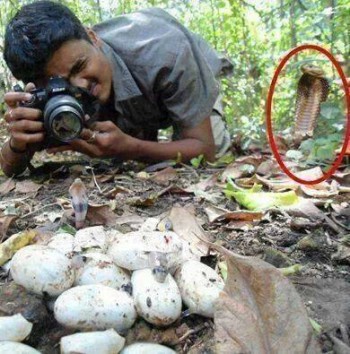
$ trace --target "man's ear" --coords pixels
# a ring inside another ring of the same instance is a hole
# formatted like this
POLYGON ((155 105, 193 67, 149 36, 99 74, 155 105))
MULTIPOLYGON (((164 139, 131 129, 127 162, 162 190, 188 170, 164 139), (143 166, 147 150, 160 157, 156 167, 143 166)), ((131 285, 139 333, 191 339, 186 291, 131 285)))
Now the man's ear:
POLYGON ((95 31, 94 31, 90 28, 86 27, 85 29, 90 39, 94 46, 99 47, 101 46, 101 42, 99 37, 98 36, 95 31))

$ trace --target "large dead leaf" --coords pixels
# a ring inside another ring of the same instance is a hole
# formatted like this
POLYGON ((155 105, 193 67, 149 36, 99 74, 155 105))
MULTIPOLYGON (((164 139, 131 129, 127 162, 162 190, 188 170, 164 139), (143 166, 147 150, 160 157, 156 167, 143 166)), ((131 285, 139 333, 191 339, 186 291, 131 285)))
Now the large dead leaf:
MULTIPOLYGON (((337 194, 339 190, 335 184, 330 184, 326 182, 322 182, 314 185, 302 185, 296 182, 284 174, 283 177, 276 179, 268 179, 261 177, 257 175, 256 178, 262 183, 270 188, 274 191, 282 191, 290 189, 293 190, 297 190, 300 188, 306 195, 314 197, 320 197, 322 198, 337 194)), ((304 180, 311 181, 323 177, 323 173, 319 166, 314 168, 294 173, 296 174, 294 175, 304 180)))
POLYGON ((27 180, 19 182, 16 183, 16 192, 25 194, 30 193, 36 193, 42 186, 35 183, 31 181, 27 180))
POLYGON ((111 226, 115 225, 116 220, 117 216, 116 215, 111 209, 109 205, 102 205, 94 206, 89 204, 87 213, 86 218, 89 222, 90 226, 96 225, 100 225, 111 226))
POLYGON ((261 162, 256 171, 258 174, 266 176, 267 175, 275 174, 280 172, 280 168, 276 161, 271 159, 261 162))
POLYGON ((12 257, 16 251, 20 249, 31 243, 34 239, 37 233, 33 230, 27 230, 22 232, 15 234, 11 236, 5 241, 1 244, 0 245, 0 266, 1 266, 7 261, 12 258, 12 257))
POLYGON ((215 337, 217 342, 216 352, 222 354, 248 353, 253 354, 260 354, 321 353, 313 336, 312 330, 305 307, 294 287, 276 268, 265 262, 256 258, 239 256, 220 248, 226 256, 228 268, 228 277, 224 290, 221 294, 217 304, 214 318, 216 327, 215 337))
POLYGON ((202 256, 207 255, 208 251, 208 247, 206 243, 202 242, 202 240, 208 241, 208 240, 204 232, 198 223, 196 218, 192 212, 188 208, 178 207, 176 206, 172 208, 169 217, 173 226, 173 230, 182 238, 189 243, 190 248, 193 253, 198 256, 202 256))
POLYGON ((263 213, 259 212, 241 211, 231 211, 220 208, 214 206, 210 206, 204 209, 208 217, 210 223, 217 221, 225 220, 226 221, 236 220, 241 221, 250 221, 259 220, 263 217, 263 213))
POLYGON ((1 215, 0 218, 0 243, 6 238, 6 234, 8 229, 11 225, 18 217, 19 216, 13 215, 1 215))
POLYGON ((224 182, 226 181, 228 177, 229 177, 234 180, 243 176, 244 175, 244 171, 241 168, 241 164, 237 163, 232 163, 226 167, 221 176, 221 181, 224 182))
POLYGON ((177 171, 172 167, 168 167, 164 169, 155 173, 152 177, 153 178, 151 179, 160 184, 166 185, 177 178, 177 171))
POLYGON ((340 323, 350 327, 350 284, 340 279, 318 279, 309 277, 305 278, 293 278, 293 282, 304 301, 308 303, 308 308, 311 317, 317 319, 317 322, 322 326, 325 331, 329 331, 339 327, 340 323))
POLYGON ((5 195, 15 188, 16 184, 13 180, 14 179, 10 178, 8 179, 0 185, 0 195, 5 195))
POLYGON ((193 193, 196 197, 204 199, 216 205, 221 196, 221 193, 215 191, 211 191, 211 190, 217 183, 218 173, 216 173, 214 174, 208 178, 199 182, 200 183, 193 184, 186 188, 186 191, 189 192, 193 193))

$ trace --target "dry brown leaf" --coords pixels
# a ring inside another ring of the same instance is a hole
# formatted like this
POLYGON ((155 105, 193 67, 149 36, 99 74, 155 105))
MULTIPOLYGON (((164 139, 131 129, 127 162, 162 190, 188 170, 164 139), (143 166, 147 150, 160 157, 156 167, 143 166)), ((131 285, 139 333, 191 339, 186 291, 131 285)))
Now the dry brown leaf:
POLYGON ((270 159, 260 163, 260 164, 257 168, 256 172, 259 174, 264 175, 264 176, 267 175, 275 174, 280 172, 280 168, 275 160, 270 159))
POLYGON ((193 184, 186 188, 185 191, 190 192, 196 193, 198 191, 204 191, 204 192, 208 191, 216 185, 219 173, 216 173, 205 179, 195 184, 193 184))
POLYGON ((118 217, 117 217, 115 222, 117 225, 128 224, 131 226, 140 226, 145 220, 146 219, 136 214, 126 214, 125 212, 122 216, 118 217))
POLYGON ((0 216, 0 243, 5 240, 7 231, 8 229, 11 225, 18 217, 15 215, 2 215, 4 216, 0 216))
POLYGON ((228 224, 224 225, 224 229, 227 230, 237 230, 246 231, 250 229, 254 226, 255 223, 252 221, 245 221, 233 220, 235 221, 230 221, 228 224))
POLYGON ((124 187, 118 186, 117 186, 108 192, 104 193, 105 196, 111 199, 114 199, 116 196, 117 195, 121 193, 127 194, 131 194, 132 192, 131 190, 124 187))
POLYGON ((235 163, 232 163, 226 167, 221 176, 221 181, 223 182, 227 181, 228 177, 235 180, 236 179, 241 177, 245 174, 243 170, 241 168, 242 164, 234 162, 235 163))
POLYGON ((341 279, 321 279, 310 277, 293 277, 292 280, 297 290, 304 301, 304 303, 308 303, 308 310, 311 318, 317 318, 317 322, 321 325, 324 331, 331 331, 339 327, 340 323, 346 326, 350 326, 350 283, 341 279))
POLYGON ((39 185, 31 181, 27 180, 19 182, 17 182, 15 191, 19 193, 27 194, 28 193, 36 193, 42 186, 43 185, 39 185))
POLYGON ((282 208, 290 215, 300 217, 305 217, 315 221, 319 220, 323 221, 324 220, 336 233, 340 233, 339 227, 328 217, 314 204, 316 200, 306 199, 299 196, 299 201, 297 204, 282 208))
POLYGON ((333 176, 343 187, 350 187, 350 169, 348 169, 342 172, 338 171, 336 171, 333 176))
POLYGON ((155 173, 151 178, 151 179, 160 184, 164 184, 165 185, 172 181, 176 179, 177 175, 177 171, 172 167, 168 167, 164 169, 155 173))
POLYGON ((281 192, 288 190, 296 190, 298 189, 300 185, 296 182, 290 179, 291 178, 275 179, 267 179, 258 175, 256 175, 256 179, 264 185, 270 188, 272 191, 281 192))
POLYGON ((197 220, 193 213, 187 208, 186 208, 176 206, 172 208, 169 217, 173 226, 173 230, 182 238, 189 243, 190 248, 195 255, 200 256, 207 255, 208 251, 208 245, 201 241, 203 240, 208 241, 207 237, 197 221, 197 220))
POLYGON ((115 225, 116 220, 117 216, 116 215, 111 209, 109 205, 102 205, 94 206, 89 204, 87 213, 86 218, 88 221, 90 226, 98 225, 102 225, 111 226, 115 225))
POLYGON ((228 267, 228 276, 224 290, 221 294, 217 304, 214 318, 216 327, 215 337, 217 342, 216 352, 222 354, 248 353, 253 354, 260 354, 321 353, 313 334, 306 310, 302 301, 292 284, 276 268, 260 259, 236 255, 220 247, 215 247, 225 254, 228 267))
MULTIPOLYGON (((282 177, 274 179, 267 179, 263 177, 257 175, 256 178, 263 184, 267 186, 273 190, 279 192, 290 189, 291 190, 298 190, 300 187, 304 193, 310 196, 316 197, 336 194, 337 192, 333 186, 326 182, 321 182, 321 183, 309 186, 303 185, 300 184, 283 174, 282 177)), ((305 180, 310 181, 323 177, 323 173, 320 167, 315 167, 315 168, 297 172, 296 171, 295 176, 305 180)))
POLYGON ((102 174, 104 175, 100 175, 96 176, 96 180, 100 183, 112 182, 114 179, 114 174, 102 174))
POLYGON ((236 159, 235 161, 243 164, 250 164, 256 166, 254 167, 258 167, 262 161, 263 159, 262 155, 260 154, 255 154, 247 156, 242 156, 236 159))
POLYGON ((300 187, 304 194, 311 197, 316 198, 327 198, 338 194, 338 190, 332 190, 330 186, 326 189, 318 189, 317 187, 302 185, 300 187))
POLYGON ((211 223, 215 221, 222 216, 229 212, 228 210, 213 206, 208 206, 210 207, 206 207, 204 210, 208 217, 209 222, 211 223))
POLYGON ((263 213, 259 212, 243 211, 233 211, 233 212, 220 208, 214 206, 210 206, 204 209, 208 217, 210 223, 220 220, 224 220, 229 221, 233 220, 242 221, 250 221, 259 220, 263 217, 263 213))
POLYGON ((5 195, 11 191, 16 187, 16 183, 14 182, 12 178, 10 178, 8 179, 0 185, 0 195, 5 195))
POLYGON ((260 181, 257 177, 259 176, 256 174, 251 177, 246 178, 242 178, 238 179, 234 182, 240 187, 245 188, 251 188, 256 184, 260 182, 260 181))
POLYGON ((234 212, 230 212, 222 216, 226 220, 231 220, 250 221, 254 221, 261 220, 263 216, 263 213, 259 212, 241 211, 236 211, 234 212))

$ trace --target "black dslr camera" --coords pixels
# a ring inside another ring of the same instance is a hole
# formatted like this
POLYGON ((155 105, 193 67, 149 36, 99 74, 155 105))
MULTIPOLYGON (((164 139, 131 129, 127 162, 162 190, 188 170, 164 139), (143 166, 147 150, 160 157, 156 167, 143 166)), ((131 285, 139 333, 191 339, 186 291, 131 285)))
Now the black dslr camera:
MULTIPOLYGON (((88 126, 97 120, 99 105, 97 100, 87 89, 70 85, 70 83, 61 77, 52 77, 45 88, 40 88, 29 91, 32 95, 32 101, 21 102, 21 106, 41 109, 43 114, 42 118, 46 134, 46 145, 55 146, 67 143, 79 137, 83 127, 88 126), (89 115, 89 119, 87 121, 85 115, 89 115)), ((18 92, 23 90, 18 84, 13 89, 18 92)))

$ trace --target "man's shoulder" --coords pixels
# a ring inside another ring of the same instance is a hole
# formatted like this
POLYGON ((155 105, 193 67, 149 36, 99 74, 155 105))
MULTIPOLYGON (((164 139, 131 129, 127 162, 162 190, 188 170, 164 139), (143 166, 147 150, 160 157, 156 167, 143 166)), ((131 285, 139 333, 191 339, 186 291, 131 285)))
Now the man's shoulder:
MULTIPOLYGON (((155 26, 161 24, 164 26, 175 26, 176 27, 179 23, 174 17, 164 10, 159 8, 155 7, 141 10, 127 14, 118 16, 114 18, 108 20, 97 24, 92 27, 100 36, 105 36, 111 33, 115 33, 119 31, 128 30, 128 31, 134 27, 138 28, 139 26, 146 27, 151 26, 155 32, 160 29, 155 26)), ((139 34, 145 34, 144 32, 139 34)))
POLYGON ((184 27, 173 17, 164 10, 157 8, 151 8, 128 14, 117 17, 94 26, 94 29, 100 38, 110 46, 126 61, 131 56, 133 63, 145 61, 141 58, 148 59, 154 54, 156 56, 163 55, 162 59, 163 63, 167 61, 167 58, 172 61, 177 53, 179 48, 192 37, 191 33, 184 27))

